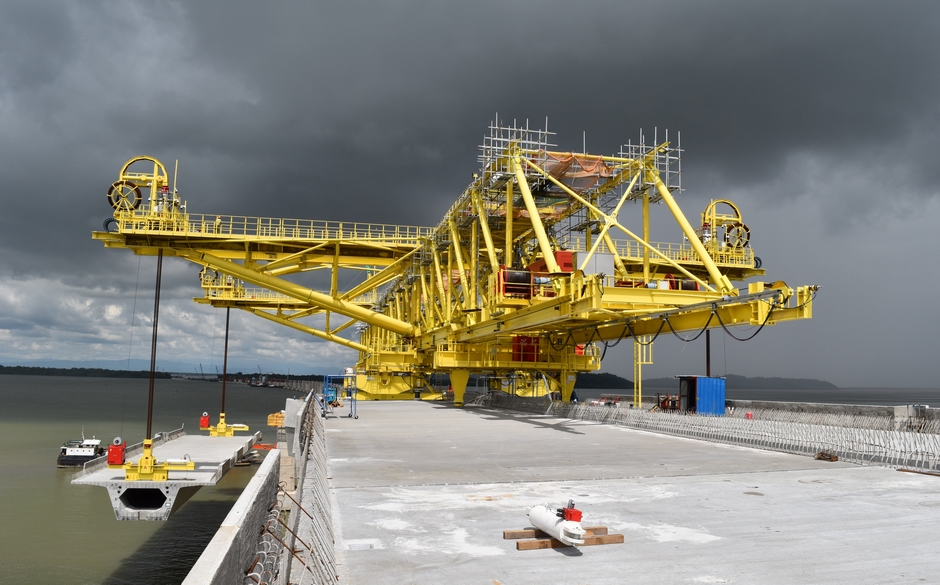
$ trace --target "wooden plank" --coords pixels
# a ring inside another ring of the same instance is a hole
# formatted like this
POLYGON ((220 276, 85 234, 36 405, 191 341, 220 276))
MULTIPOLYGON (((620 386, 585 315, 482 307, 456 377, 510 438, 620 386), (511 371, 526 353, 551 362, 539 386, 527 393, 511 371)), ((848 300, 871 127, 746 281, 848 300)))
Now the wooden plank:
MULTIPOLYGON (((569 546, 553 538, 540 538, 538 539, 516 541, 516 550, 531 550, 551 548, 563 548, 569 546)), ((619 544, 624 542, 624 537, 621 533, 611 535, 587 536, 583 545, 578 546, 586 546, 610 544, 619 544)))
POLYGON ((620 544, 624 542, 624 534, 609 534, 611 535, 590 536, 586 537, 584 545, 580 546, 602 545, 609 544, 620 544))
MULTIPOLYGON (((537 529, 521 529, 519 530, 505 530, 503 533, 503 539, 543 538, 548 538, 548 535, 542 531, 537 529)), ((586 534, 594 536, 608 535, 608 528, 605 526, 596 526, 594 527, 584 527, 586 534)))
POLYGON ((516 550, 531 550, 551 548, 559 548, 568 546, 555 539, 534 539, 530 540, 520 540, 516 542, 516 550))

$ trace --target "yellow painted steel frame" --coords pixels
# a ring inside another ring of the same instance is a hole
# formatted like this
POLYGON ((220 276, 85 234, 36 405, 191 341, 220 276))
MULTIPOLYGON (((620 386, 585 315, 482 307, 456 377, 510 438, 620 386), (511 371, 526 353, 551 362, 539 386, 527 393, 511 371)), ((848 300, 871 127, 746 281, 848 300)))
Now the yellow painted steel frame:
POLYGON ((200 427, 200 430, 209 430, 209 437, 233 437, 235 432, 246 431, 250 431, 249 426, 241 423, 230 424, 226 424, 225 419, 225 413, 220 413, 219 417, 219 421, 217 425, 211 425, 207 427, 200 427))
POLYGON ((153 455, 153 448, 152 439, 145 439, 143 443, 143 453, 137 462, 127 462, 122 465, 109 464, 108 469, 123 469, 125 473, 125 481, 167 481, 169 471, 178 470, 195 470, 195 462, 177 463, 158 462, 153 455))
MULTIPOLYGON (((744 295, 731 282, 765 274, 750 249, 719 247, 688 222, 675 200, 668 158, 676 153, 666 142, 613 157, 551 151, 543 140, 547 133, 494 127, 481 170, 435 228, 188 214, 185 202, 151 196, 152 204, 143 211, 116 204, 114 214, 117 231, 92 234, 107 246, 150 256, 160 250, 199 265, 204 297, 195 300, 221 307, 234 307, 359 352, 356 369, 360 399, 412 398, 437 399, 452 393, 456 404, 462 403, 471 374, 481 374, 524 395, 556 393, 568 401, 578 373, 599 370, 602 343, 630 337, 651 342, 660 333, 746 325, 766 325, 811 318, 816 285, 792 288, 781 282, 750 282, 744 295), (651 203, 664 202, 688 242, 680 245, 649 242, 651 203), (318 269, 331 270, 330 290, 322 293, 289 281, 289 275, 318 269), (632 233, 619 218, 626 200, 642 199, 643 236, 632 233), (339 290, 339 270, 361 270, 365 279, 348 291, 339 290), (431 374, 449 373, 451 390, 442 393, 429 385, 431 374), (612 261, 614 275, 598 273, 592 263, 603 255, 612 261), (299 321, 317 314, 326 316, 322 330, 299 321), (345 337, 353 327, 359 332, 358 342, 345 337), (614 239, 614 229, 630 240, 614 239)), ((166 174, 156 159, 137 158, 124 165, 119 180, 163 185, 166 174), (153 173, 129 175, 128 166, 139 159, 153 162, 153 173)), ((702 219, 742 226, 739 209, 728 200, 718 200, 733 207, 734 217, 716 214, 713 203, 702 219)), ((652 358, 651 349, 635 355, 635 378, 652 358)), ((641 404, 642 386, 638 378, 634 403, 641 404)))

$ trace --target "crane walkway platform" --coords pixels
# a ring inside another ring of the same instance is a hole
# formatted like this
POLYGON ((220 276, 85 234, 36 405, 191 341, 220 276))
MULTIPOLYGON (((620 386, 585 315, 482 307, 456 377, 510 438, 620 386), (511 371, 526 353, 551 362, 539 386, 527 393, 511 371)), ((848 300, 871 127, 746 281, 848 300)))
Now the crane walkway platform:
POLYGON ((463 409, 433 402, 368 402, 360 405, 360 419, 332 418, 325 421, 338 571, 342 584, 485 583, 504 585, 559 583, 621 584, 626 583, 921 583, 938 581, 936 527, 940 522, 940 477, 816 460, 806 457, 661 435, 595 423, 469 406, 463 409), (527 509, 540 503, 559 508, 573 498, 586 526, 603 525, 625 537, 623 545, 517 551, 513 540, 503 540, 503 530, 528 528, 527 509))
MULTIPOLYGON (((83 471, 72 480, 72 484, 105 487, 117 520, 143 520, 164 521, 202 487, 215 485, 224 475, 260 438, 260 432, 255 434, 229 437, 212 437, 204 435, 183 435, 159 444, 155 442, 154 455, 158 461, 177 460, 189 456, 195 465, 195 469, 183 471, 170 471, 168 481, 126 481, 123 469, 109 469, 104 457, 88 463, 83 471)), ((140 456, 139 450, 136 455, 127 457, 127 461, 136 462, 140 456)))

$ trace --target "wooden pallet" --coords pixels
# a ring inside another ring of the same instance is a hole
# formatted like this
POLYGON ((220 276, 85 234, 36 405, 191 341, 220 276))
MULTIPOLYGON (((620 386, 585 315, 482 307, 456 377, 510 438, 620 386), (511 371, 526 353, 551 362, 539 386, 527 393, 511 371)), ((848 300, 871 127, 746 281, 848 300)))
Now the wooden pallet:
MULTIPOLYGON (((551 537, 539 529, 523 529, 519 530, 504 530, 503 539, 521 539, 516 544, 516 550, 531 550, 551 548, 563 548, 569 546, 551 537)), ((584 527, 586 533, 584 544, 578 546, 586 546, 608 544, 619 544, 624 542, 624 536, 620 534, 608 534, 608 528, 604 526, 584 527)))

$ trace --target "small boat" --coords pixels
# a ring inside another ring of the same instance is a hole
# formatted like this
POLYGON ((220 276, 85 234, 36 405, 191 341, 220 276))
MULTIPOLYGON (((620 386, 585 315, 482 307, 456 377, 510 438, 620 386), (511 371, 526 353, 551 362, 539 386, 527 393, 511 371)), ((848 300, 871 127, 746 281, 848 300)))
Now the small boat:
POLYGON ((61 468, 81 467, 88 461, 105 455, 105 449, 99 444, 102 442, 94 437, 91 439, 85 439, 84 434, 84 430, 82 430, 82 438, 70 440, 63 444, 57 459, 57 466, 61 468))

